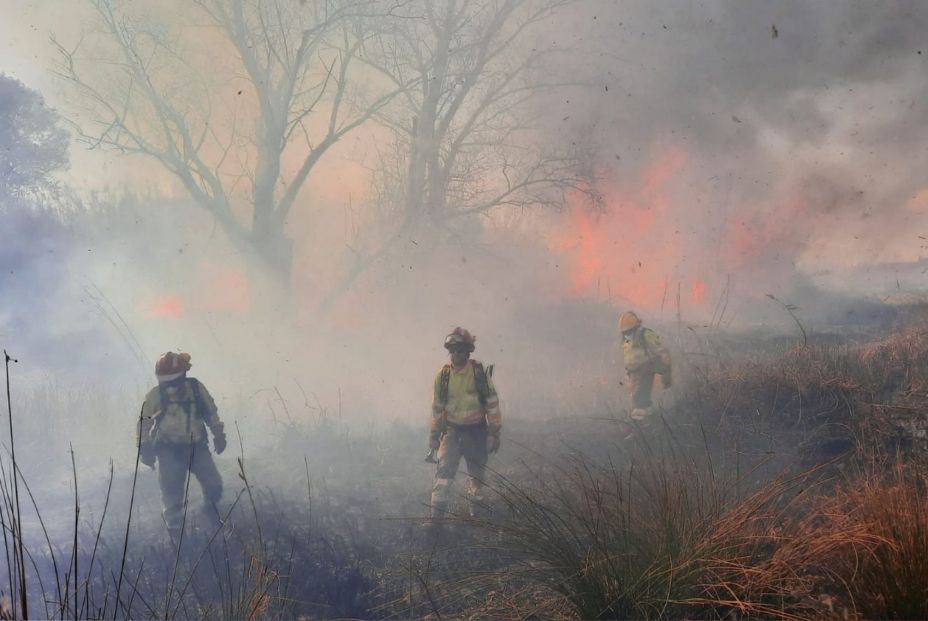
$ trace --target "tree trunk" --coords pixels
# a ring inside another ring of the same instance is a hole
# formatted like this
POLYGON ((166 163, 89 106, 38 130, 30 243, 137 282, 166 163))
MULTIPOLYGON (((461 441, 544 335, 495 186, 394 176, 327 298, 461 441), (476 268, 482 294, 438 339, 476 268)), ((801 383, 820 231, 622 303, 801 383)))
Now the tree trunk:
POLYGON ((266 273, 269 279, 279 284, 282 288, 289 289, 291 285, 293 254, 293 240, 280 233, 255 238, 254 245, 255 253, 260 265, 266 273))
MULTIPOLYGON (((270 90, 260 92, 266 100, 262 102, 262 113, 258 120, 256 129, 259 137, 257 145, 257 158, 252 201, 253 215, 251 241, 259 265, 266 273, 267 279, 289 292, 292 270, 293 242, 284 235, 284 223, 278 215, 276 190, 280 176, 285 118, 273 104, 277 98, 270 90)), ((264 89, 270 89, 270 85, 265 85, 264 89)))
POLYGON ((250 274, 250 286, 252 309, 272 317, 284 318, 291 309, 291 294, 293 258, 293 240, 286 237, 281 229, 263 229, 254 231, 251 241, 251 256, 248 261, 250 274))
POLYGON ((433 204, 433 184, 431 180, 435 175, 435 164, 437 160, 440 146, 437 142, 436 131, 439 105, 447 76, 451 38, 454 31, 454 3, 449 6, 435 55, 430 74, 422 75, 424 85, 423 100, 414 123, 410 159, 408 171, 407 219, 416 220, 421 214, 430 212, 438 206, 433 204))

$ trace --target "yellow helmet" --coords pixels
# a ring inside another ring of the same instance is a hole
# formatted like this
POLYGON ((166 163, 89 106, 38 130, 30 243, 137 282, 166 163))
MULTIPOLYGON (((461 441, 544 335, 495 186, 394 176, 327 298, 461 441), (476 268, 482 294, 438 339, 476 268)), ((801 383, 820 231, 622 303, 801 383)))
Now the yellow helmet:
POLYGON ((641 320, 633 311, 626 311, 619 317, 619 326, 620 332, 626 332, 635 328, 641 325, 641 320))

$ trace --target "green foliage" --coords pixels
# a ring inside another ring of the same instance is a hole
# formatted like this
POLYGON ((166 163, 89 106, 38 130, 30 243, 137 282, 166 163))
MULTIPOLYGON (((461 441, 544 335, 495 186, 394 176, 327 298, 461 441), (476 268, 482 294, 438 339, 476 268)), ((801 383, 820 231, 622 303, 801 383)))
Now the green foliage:
POLYGON ((68 165, 68 134, 58 125, 59 118, 56 112, 47 107, 41 95, 30 89, 14 78, 0 74, 0 201, 48 183, 50 174, 68 165))

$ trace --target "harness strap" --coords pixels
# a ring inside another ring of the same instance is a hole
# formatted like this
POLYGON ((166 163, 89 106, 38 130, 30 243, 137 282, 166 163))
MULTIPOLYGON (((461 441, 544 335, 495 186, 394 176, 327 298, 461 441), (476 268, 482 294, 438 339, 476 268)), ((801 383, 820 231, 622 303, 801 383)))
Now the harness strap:
POLYGON ((650 362, 652 357, 645 331, 647 329, 642 327, 639 331, 639 335, 637 335, 640 340, 641 345, 644 350, 647 357, 650 362))
POLYGON ((449 389, 451 370, 451 364, 447 364, 443 366, 441 373, 439 392, 439 401, 443 408, 447 406, 449 395, 449 389))
POLYGON ((476 387, 479 401, 482 407, 485 407, 489 396, 489 386, 486 372, 481 362, 475 362, 473 364, 476 387))

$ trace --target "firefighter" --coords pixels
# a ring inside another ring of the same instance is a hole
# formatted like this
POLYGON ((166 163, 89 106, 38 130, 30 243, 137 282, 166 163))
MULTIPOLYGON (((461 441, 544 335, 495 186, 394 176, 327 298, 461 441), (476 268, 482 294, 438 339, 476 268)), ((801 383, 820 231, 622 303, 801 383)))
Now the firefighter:
POLYGON ((672 384, 672 362, 669 352, 661 343, 660 337, 653 331, 643 326, 639 317, 634 312, 626 311, 619 317, 619 328, 623 337, 624 362, 628 378, 632 401, 631 419, 641 420, 649 414, 652 403, 652 393, 656 374, 660 374, 663 388, 670 388, 672 384))
POLYGON ((446 337, 444 345, 450 356, 450 363, 443 366, 435 379, 429 441, 430 456, 437 451, 438 463, 431 496, 430 514, 431 518, 440 517, 447 512, 451 486, 462 456, 466 463, 468 472, 467 495, 470 514, 475 516, 483 502, 482 492, 488 455, 497 452, 500 446, 501 416, 498 397, 492 378, 492 367, 486 368, 479 362, 469 358, 475 347, 475 338, 465 329, 457 327, 446 337))
POLYGON ((217 505, 222 495, 222 479, 216 467, 208 445, 207 425, 213 436, 213 445, 217 454, 221 454, 227 446, 223 423, 219 419, 215 402, 203 384, 196 379, 185 375, 191 366, 189 353, 166 352, 160 357, 154 368, 159 384, 148 393, 143 404, 138 432, 140 462, 154 469, 157 460, 164 519, 172 538, 177 542, 183 526, 186 485, 189 474, 195 476, 201 486, 204 500, 203 513, 209 528, 218 527, 221 523, 217 505))

